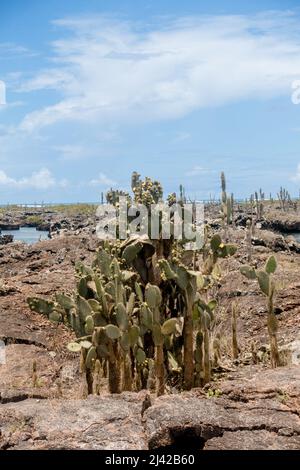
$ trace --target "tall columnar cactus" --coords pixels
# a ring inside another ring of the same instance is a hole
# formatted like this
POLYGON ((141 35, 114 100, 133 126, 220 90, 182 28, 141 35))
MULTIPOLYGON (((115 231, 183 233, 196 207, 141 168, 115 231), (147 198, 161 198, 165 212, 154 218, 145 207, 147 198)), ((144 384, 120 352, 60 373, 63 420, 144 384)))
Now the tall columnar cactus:
POLYGON ((256 215, 256 219, 258 220, 262 219, 263 215, 263 208, 264 194, 260 188, 260 190, 259 195, 260 193, 260 198, 257 191, 255 191, 255 197, 256 215))
POLYGON ((235 224, 234 219, 234 195, 235 194, 231 193, 230 201, 231 211, 231 221, 233 225, 235 224))
POLYGON ((251 262, 252 258, 252 224, 250 220, 251 219, 247 219, 246 224, 246 235, 247 253, 247 258, 249 263, 251 262))
POLYGON ((252 235, 254 235, 255 230, 254 217, 255 213, 254 215, 254 197, 252 193, 250 196, 249 202, 250 204, 251 222, 252 226, 252 235))
POLYGON ((273 274, 275 273, 277 267, 277 263, 275 258, 272 254, 267 261, 264 270, 260 270, 256 271, 252 268, 248 266, 241 267, 241 273, 249 279, 257 279, 261 291, 267 299, 267 308, 268 316, 267 323, 270 342, 271 364, 273 368, 274 368, 280 365, 280 358, 278 349, 277 338, 278 322, 274 310, 274 299, 276 288, 273 278, 273 274))
POLYGON ((280 201, 282 210, 285 211, 288 209, 289 205, 293 205, 292 202, 292 200, 290 194, 285 188, 281 187, 278 193, 277 194, 279 201, 280 201))
POLYGON ((254 196, 255 194, 255 199, 256 215, 258 219, 259 217, 259 200, 257 191, 255 191, 254 196))
POLYGON ((222 216, 224 228, 232 223, 232 208, 231 197, 227 196, 226 187, 226 181, 224 172, 222 172, 221 175, 221 202, 222 216))
POLYGON ((180 203, 186 203, 185 189, 182 184, 180 184, 179 191, 179 195, 180 195, 179 199, 180 203))
POLYGON ((261 187, 259 190, 260 198, 263 202, 265 199, 265 194, 262 190, 261 187))

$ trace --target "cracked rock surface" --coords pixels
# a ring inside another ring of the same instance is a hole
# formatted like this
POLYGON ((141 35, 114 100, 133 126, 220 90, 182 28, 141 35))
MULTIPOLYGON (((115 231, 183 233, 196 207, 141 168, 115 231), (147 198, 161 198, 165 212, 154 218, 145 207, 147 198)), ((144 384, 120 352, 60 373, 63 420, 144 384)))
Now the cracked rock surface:
POLYGON ((92 449, 105 450, 109 449, 130 450, 147 449, 141 416, 142 405, 144 397, 143 393, 137 394, 124 393, 120 396, 90 397, 85 400, 38 400, 30 399, 20 402, 1 405, 0 410, 1 444, 0 448, 5 449, 23 450, 34 449, 92 449))
POLYGON ((273 370, 260 370, 250 367, 235 375, 232 375, 231 379, 213 386, 218 392, 218 396, 204 397, 203 392, 196 389, 190 392, 171 397, 166 396, 156 399, 154 404, 146 413, 146 431, 150 448, 176 445, 178 448, 183 441, 183 447, 187 447, 191 441, 193 446, 199 449, 291 449, 300 448, 300 370, 298 366, 280 368, 273 370))
POLYGON ((218 396, 207 397, 203 390, 197 389, 177 395, 168 395, 158 398, 153 397, 151 406, 143 414, 146 392, 90 397, 86 400, 38 399, 25 399, 16 403, 8 402, 0 405, 0 449, 126 449, 131 450, 165 448, 189 448, 194 450, 231 449, 300 449, 300 368, 296 366, 267 370, 262 370, 257 367, 246 368, 237 377, 233 376, 218 386, 218 396))

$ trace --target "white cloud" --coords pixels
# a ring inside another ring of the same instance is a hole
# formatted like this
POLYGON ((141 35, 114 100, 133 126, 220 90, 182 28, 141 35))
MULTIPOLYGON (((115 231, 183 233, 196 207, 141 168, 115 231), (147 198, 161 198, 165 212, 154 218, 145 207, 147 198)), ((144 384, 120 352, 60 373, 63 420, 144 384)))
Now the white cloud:
POLYGON ((101 17, 74 18, 56 21, 56 26, 70 30, 70 37, 53 42, 53 67, 42 71, 34 78, 22 84, 21 89, 25 91, 47 88, 54 88, 62 94, 63 98, 55 104, 28 114, 21 123, 21 130, 28 132, 65 120, 74 119, 105 123, 109 120, 113 122, 123 120, 154 120, 179 118, 199 108, 219 106, 235 101, 253 98, 269 98, 291 93, 291 82, 300 77, 300 34, 298 28, 298 18, 291 13, 269 12, 253 16, 202 16, 171 21, 154 25, 144 31, 137 25, 101 17))
POLYGON ((78 119, 80 115, 80 108, 71 103, 67 102, 61 102, 55 105, 47 107, 41 110, 35 111, 31 113, 27 114, 20 124, 19 129, 24 132, 31 132, 37 129, 53 124, 58 121, 70 118, 75 118, 77 108, 78 119))
POLYGON ((3 100, 1 104, 1 96, 0 99, 0 112, 4 112, 10 109, 21 107, 25 106, 26 103, 22 101, 16 101, 3 104, 3 100))
POLYGON ((6 104, 6 88, 5 81, 4 83, 1 79, 0 82, 0 106, 6 104))
POLYGON ((7 176, 6 173, 1 170, 0 171, 0 185, 5 185, 3 186, 10 185, 14 185, 16 182, 17 181, 7 176))
POLYGON ((3 59, 7 58, 11 59, 16 57, 14 56, 33 57, 37 55, 37 53, 31 50, 26 47, 10 42, 6 42, 4 43, 0 43, 0 58, 3 59))
POLYGON ((195 176, 200 175, 204 173, 207 173, 209 170, 203 167, 199 166, 194 166, 193 168, 185 173, 185 176, 195 176))
POLYGON ((0 170, 0 186, 10 187, 18 189, 26 189, 31 188, 33 189, 44 190, 56 187, 64 187, 68 184, 67 180, 57 181, 48 169, 44 168, 37 172, 33 172, 31 176, 18 179, 13 178, 7 175, 4 171, 0 170))
POLYGON ((53 149, 58 152, 63 160, 68 161, 74 161, 79 160, 83 158, 87 155, 88 151, 89 150, 85 147, 78 145, 61 145, 57 146, 54 146, 53 149))
POLYGON ((294 175, 289 179, 292 181, 296 183, 300 182, 300 162, 297 167, 295 175, 294 175))
POLYGON ((53 89, 64 88, 67 84, 73 78, 72 75, 63 70, 58 70, 54 69, 54 70, 49 69, 41 73, 37 76, 29 80, 19 83, 15 90, 17 92, 28 92, 46 89, 53 89))
POLYGON ((96 179, 92 179, 89 183, 90 186, 116 186, 117 184, 117 182, 109 178, 104 174, 103 173, 99 173, 98 177, 96 179))

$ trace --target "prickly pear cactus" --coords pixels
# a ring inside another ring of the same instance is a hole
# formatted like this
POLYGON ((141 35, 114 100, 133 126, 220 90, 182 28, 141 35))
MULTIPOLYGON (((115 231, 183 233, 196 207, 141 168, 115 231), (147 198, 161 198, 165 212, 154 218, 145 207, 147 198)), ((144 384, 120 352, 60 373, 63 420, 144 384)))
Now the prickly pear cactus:
MULTIPOLYGON (((103 242, 90 267, 79 261, 75 267, 77 286, 73 293, 57 293, 54 299, 29 298, 28 303, 31 309, 48 317, 52 321, 61 322, 75 331, 76 339, 67 346, 71 354, 80 354, 81 372, 85 374, 89 393, 100 393, 102 380, 107 374, 110 393, 119 393, 123 390, 139 389, 148 385, 155 388, 158 395, 163 394, 172 381, 188 390, 195 386, 203 385, 211 379, 212 352, 217 350, 212 343, 212 334, 216 305, 216 300, 208 301, 210 288, 220 283, 219 260, 234 255, 236 247, 229 243, 224 243, 218 234, 211 235, 206 229, 201 272, 197 271, 200 264, 197 252, 193 257, 193 269, 189 269, 190 264, 184 261, 184 247, 173 240, 150 240, 144 237, 130 237, 124 242, 103 242)), ((132 187, 134 195, 134 203, 142 203, 148 206, 162 199, 162 186, 148 177, 143 181, 135 172, 132 176, 132 187)), ((271 259, 262 273, 256 275, 263 293, 270 299, 271 312, 274 292, 273 283, 268 281, 274 271, 274 263, 271 259)), ((224 213, 228 224, 232 218, 231 199, 226 196, 225 176, 222 180, 222 196, 224 213)), ((118 198, 125 193, 110 191, 107 200, 118 207, 118 198)), ((184 189, 180 188, 180 203, 185 201, 184 189)), ((244 272, 253 277, 252 268, 245 268, 244 272)), ((274 323, 270 322, 269 330, 274 332, 274 323)))
POLYGON ((247 279, 252 280, 257 279, 259 287, 262 293, 267 299, 267 309, 268 315, 267 320, 267 324, 270 342, 271 358, 271 364, 273 368, 280 366, 280 358, 277 341, 278 322, 274 310, 274 299, 276 291, 276 285, 274 281, 273 276, 277 268, 277 263, 276 259, 272 254, 268 259, 263 270, 256 270, 249 266, 242 266, 240 269, 241 272, 247 279))

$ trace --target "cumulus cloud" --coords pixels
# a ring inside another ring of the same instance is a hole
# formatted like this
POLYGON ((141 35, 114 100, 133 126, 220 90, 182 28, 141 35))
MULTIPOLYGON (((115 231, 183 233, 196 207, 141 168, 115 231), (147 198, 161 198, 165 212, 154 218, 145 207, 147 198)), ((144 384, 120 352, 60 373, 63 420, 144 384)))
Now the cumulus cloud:
POLYGON ((143 29, 138 25, 101 17, 74 18, 55 21, 55 25, 63 29, 64 38, 53 42, 53 67, 47 70, 41 70, 37 76, 21 85, 23 91, 50 88, 58 90, 64 97, 56 103, 28 114, 21 123, 21 129, 27 133, 62 120, 83 120, 101 122, 113 121, 175 119, 201 108, 219 106, 236 101, 257 98, 265 99, 291 93, 291 82, 300 76, 300 36, 297 17, 289 12, 267 12, 256 16, 203 16, 164 21, 143 29), (66 38, 65 30, 70 32, 66 38))
POLYGON ((104 174, 103 173, 99 173, 98 177, 94 179, 92 179, 89 183, 90 186, 116 186, 117 184, 117 182, 111 179, 104 174))
POLYGON ((298 183, 300 182, 300 162, 297 167, 296 172, 290 179, 291 179, 291 181, 298 183))
POLYGON ((19 179, 13 178, 7 175, 4 171, 0 170, 0 186, 9 187, 19 189, 28 189, 28 188, 40 190, 45 190, 56 187, 64 187, 68 184, 67 180, 63 180, 57 181, 49 170, 44 168, 36 172, 33 172, 31 176, 27 177, 23 177, 19 179))

